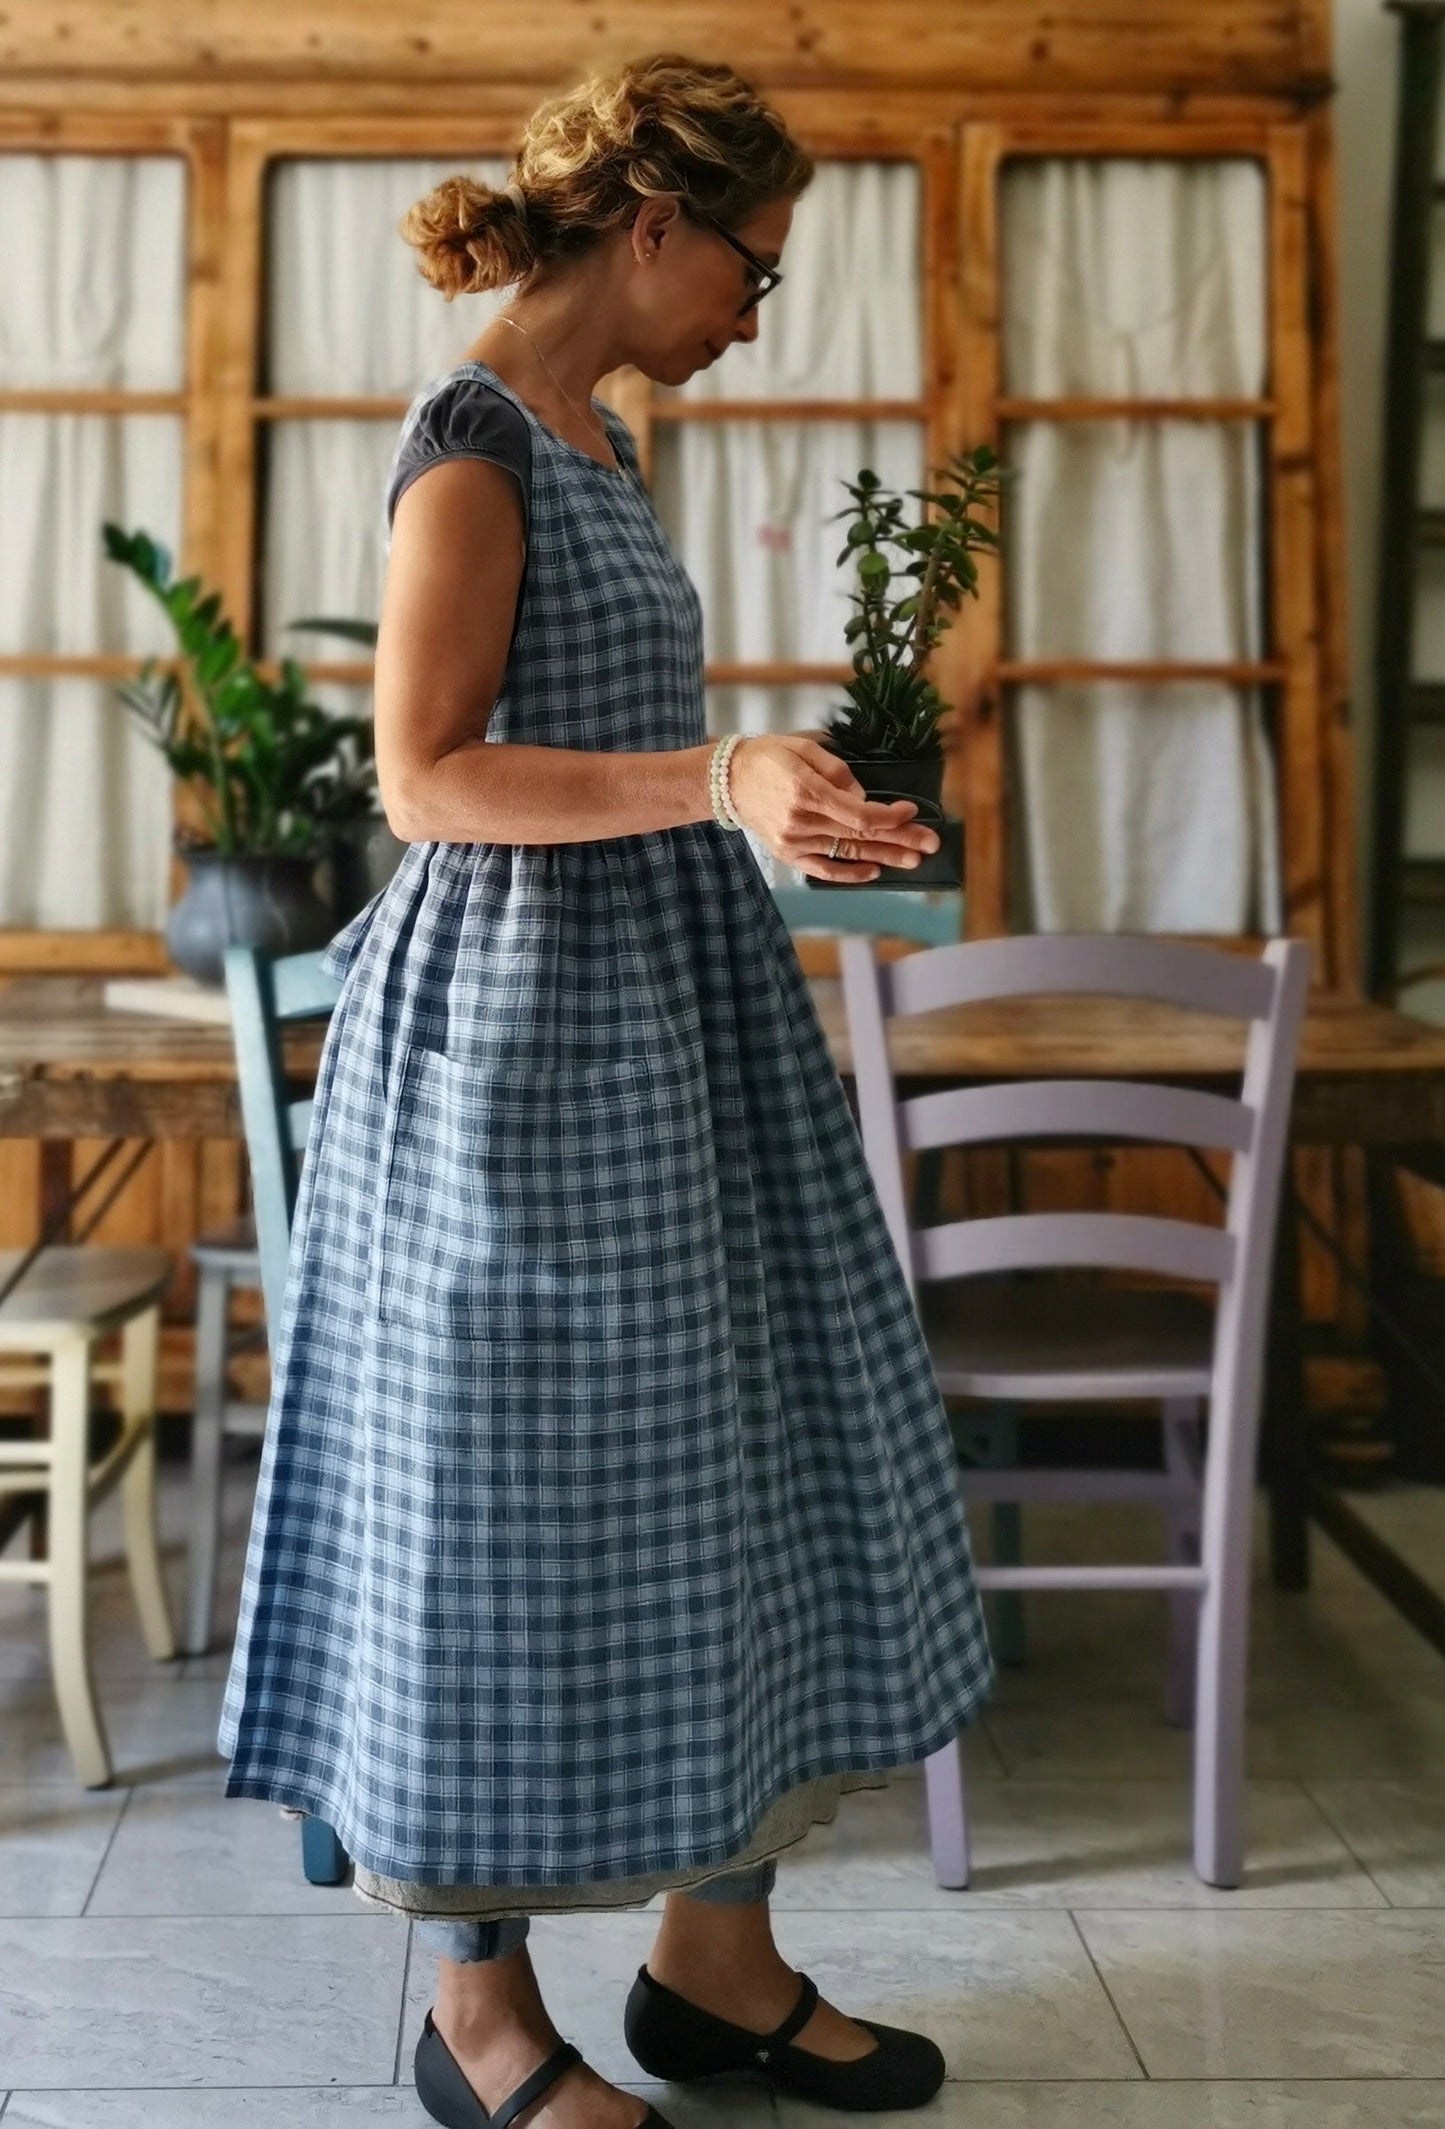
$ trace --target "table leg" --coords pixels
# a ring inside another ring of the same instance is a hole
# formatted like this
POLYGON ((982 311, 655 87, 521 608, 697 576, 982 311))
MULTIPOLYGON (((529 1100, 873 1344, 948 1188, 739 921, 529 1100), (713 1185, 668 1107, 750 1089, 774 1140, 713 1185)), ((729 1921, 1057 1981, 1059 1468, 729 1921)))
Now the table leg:
POLYGON ((1305 1380, 1297 1216, 1293 1200, 1291 1163, 1286 1158, 1273 1261, 1264 1390, 1263 1445, 1264 1478, 1269 1491, 1272 1582, 1276 1589, 1301 1592, 1309 1586, 1309 1508, 1310 1450, 1305 1380))

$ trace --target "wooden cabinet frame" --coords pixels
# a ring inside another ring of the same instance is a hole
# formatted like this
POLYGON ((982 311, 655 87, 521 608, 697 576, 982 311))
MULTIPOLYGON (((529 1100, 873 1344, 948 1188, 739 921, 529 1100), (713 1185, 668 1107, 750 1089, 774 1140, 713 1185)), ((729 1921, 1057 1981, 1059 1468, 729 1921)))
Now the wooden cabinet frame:
MULTIPOLYGON (((773 100, 817 158, 915 159, 920 171, 924 372, 922 397, 859 402, 658 400, 645 377, 617 372, 602 390, 632 426, 647 471, 657 423, 685 420, 919 419, 930 468, 977 441, 997 442, 1008 419, 1176 415, 1261 422, 1267 435, 1270 654, 1254 666, 1132 667, 1134 678, 1209 677, 1265 685, 1273 696, 1286 926, 1314 943, 1322 977, 1353 985, 1353 943, 1341 926, 1353 903, 1353 865, 1337 792, 1331 809, 1330 717, 1321 668, 1321 595, 1331 580, 1322 552, 1320 505, 1334 440, 1317 435, 1320 384, 1313 359, 1323 316, 1312 273, 1311 111, 1268 99, 1198 102, 1182 115, 1125 97, 1113 115, 1063 99, 779 88, 773 100), (1010 158, 1080 156, 1253 156, 1265 166, 1269 207, 1269 393, 1258 402, 1109 402, 1027 405, 1001 396, 998 326, 998 176, 1010 158)), ((461 111, 178 115, 100 110, 60 116, 0 109, 0 149, 182 154, 189 170, 185 391, 178 395, 0 392, 0 407, 175 411, 186 415, 183 565, 217 584, 243 640, 252 640, 260 423, 299 416, 401 416, 405 400, 268 396, 261 388, 265 188, 272 164, 291 157, 508 156, 537 90, 491 85, 480 105, 461 111)), ((935 675, 949 700, 947 801, 967 822, 969 935, 995 935, 1005 928, 1006 823, 1003 719, 1009 686, 1030 679, 1105 677, 1122 669, 1078 663, 1026 666, 1003 657, 999 571, 985 567, 982 589, 936 652, 935 675)), ((162 940, 152 933, 38 933, 0 931, 0 968, 121 969, 164 967, 162 940)), ((804 684, 846 680, 848 663, 710 662, 709 683, 804 684)), ((118 677, 141 662, 123 657, 48 658, 14 655, 0 660, 0 673, 78 671, 118 677)), ((366 683, 369 660, 307 661, 315 678, 366 683)))
POLYGON ((997 936, 1006 930, 1005 690, 1020 683, 1116 678, 1156 681, 1207 679, 1271 689, 1279 706, 1272 724, 1280 791, 1279 826, 1285 929, 1312 942, 1319 974, 1336 971, 1340 959, 1325 888, 1325 816, 1310 328, 1308 141, 1302 122, 1217 122, 965 125, 960 175, 964 262, 961 316, 962 429, 970 441, 1000 445, 1007 421, 1173 418, 1247 422, 1264 426, 1268 564, 1264 603, 1271 644, 1259 662, 1123 664, 1088 660, 1023 661, 1004 657, 1000 571, 985 572, 979 608, 955 631, 947 694, 957 707, 962 743, 953 755, 946 791, 966 823, 968 935, 997 936), (1078 157, 1251 159, 1262 165, 1266 184, 1268 389, 1262 399, 1018 399, 1005 397, 1000 377, 1000 175, 1010 160, 1078 157))
MULTIPOLYGON (((1270 654, 1260 675, 1275 697, 1288 925, 1317 942, 1321 975, 1336 988, 1355 989, 1355 898, 1346 681, 1329 0, 988 0, 893 0, 878 10, 827 0, 697 10, 690 0, 612 0, 603 20, 562 0, 427 0, 421 11, 367 9, 350 0, 298 0, 282 11, 233 0, 116 9, 108 0, 31 0, 0 23, 0 151, 182 155, 188 167, 185 384, 181 394, 154 396, 0 392, 0 406, 178 412, 185 417, 182 567, 217 585, 238 628, 252 627, 259 424, 301 414, 402 414, 402 402, 269 400, 259 391, 262 213, 267 166, 279 156, 511 155, 522 122, 546 94, 595 65, 649 50, 677 49, 738 64, 817 157, 914 157, 920 162, 925 388, 920 398, 861 405, 657 404, 647 379, 618 373, 602 389, 631 425, 648 468, 657 423, 675 419, 801 419, 833 412, 922 421, 929 467, 1023 413, 998 390, 996 176, 1008 155, 1254 154, 1270 169, 1271 388, 1264 404, 1210 412, 1266 422, 1270 443, 1270 654)), ((1004 906, 1002 696, 1022 675, 1003 661, 997 577, 985 571, 983 593, 937 650, 935 676, 952 704, 948 793, 969 826, 969 930, 999 930, 1004 906)), ((244 1164, 237 1143, 163 1145, 98 1227, 96 1239, 161 1241, 178 1253, 163 1402, 184 1407, 190 1398, 187 1241, 237 1208, 244 1164)), ((0 981, 6 970, 160 971, 167 963, 159 934, 0 932, 0 981)), ((0 1197, 12 1207, 6 1241, 27 1242, 51 1192, 94 1161, 98 1145, 15 1142, 0 1150, 0 1197)), ((711 665, 709 681, 826 682, 846 678, 849 666, 711 665)), ((118 678, 139 660, 4 657, 0 673, 65 670, 118 678)), ((1309 1313, 1331 1314, 1340 1300, 1327 1259, 1305 1249, 1309 1313)), ((317 678, 367 679, 370 664, 306 662, 317 678)), ((1331 1188, 1322 1155, 1310 1199, 1325 1212, 1331 1188)), ((1358 1251, 1358 1221, 1347 1213, 1343 1238, 1358 1251)))

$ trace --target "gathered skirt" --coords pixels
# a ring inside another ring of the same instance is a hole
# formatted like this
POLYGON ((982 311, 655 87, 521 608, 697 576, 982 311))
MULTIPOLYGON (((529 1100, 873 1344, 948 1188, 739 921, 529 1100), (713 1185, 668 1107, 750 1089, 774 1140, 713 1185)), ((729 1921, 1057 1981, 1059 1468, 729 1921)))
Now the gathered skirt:
POLYGON ((377 1895, 393 1883, 471 1900, 470 1913, 628 1902, 744 1864, 776 1808, 810 1810, 811 1784, 882 1773, 927 1758, 973 1720, 993 1677, 950 1432, 915 1306, 784 919, 742 839, 712 823, 571 846, 410 845, 389 887, 330 944, 324 963, 342 984, 323 1048, 300 1184, 234 1656, 218 1736, 230 1795, 268 1798, 326 1819, 377 1895))
POLYGON ((887 1777, 876 1772, 815 1777, 797 1784, 775 1800, 762 1817, 745 1847, 724 1866, 707 1864, 573 1886, 480 1884, 440 1886, 389 1877, 356 1866, 354 1890, 364 1902, 417 1919, 493 1919, 538 1913, 584 1912, 646 1905, 658 1892, 686 1888, 733 1869, 743 1869, 797 1846, 816 1825, 834 1822, 842 1795, 855 1790, 887 1787, 887 1777))

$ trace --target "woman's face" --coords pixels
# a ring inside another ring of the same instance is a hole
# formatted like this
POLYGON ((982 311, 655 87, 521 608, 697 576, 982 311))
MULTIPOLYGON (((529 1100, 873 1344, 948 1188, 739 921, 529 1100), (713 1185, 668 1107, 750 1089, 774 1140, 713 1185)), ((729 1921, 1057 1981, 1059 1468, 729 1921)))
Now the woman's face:
MULTIPOLYGON (((629 233, 633 257, 644 269, 631 277, 637 350, 631 359, 655 382, 677 385, 717 359, 735 340, 752 341, 758 332, 759 306, 742 310, 758 279, 751 266, 712 225, 686 217, 675 200, 653 200, 641 207, 629 233)), ((785 197, 763 204, 730 233, 767 265, 778 265, 792 218, 794 201, 785 197)))

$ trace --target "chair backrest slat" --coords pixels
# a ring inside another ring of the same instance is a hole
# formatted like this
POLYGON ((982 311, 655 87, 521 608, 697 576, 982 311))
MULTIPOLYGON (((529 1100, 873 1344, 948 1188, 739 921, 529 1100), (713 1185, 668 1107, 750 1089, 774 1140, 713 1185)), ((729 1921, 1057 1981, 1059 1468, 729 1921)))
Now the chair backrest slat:
POLYGON ((843 938, 839 954, 863 1145, 892 1239, 912 1292, 919 1280, 1028 1268, 1111 1267, 1217 1284, 1215 1371, 1246 1367, 1262 1347, 1258 1318, 1270 1281, 1273 1229, 1309 968, 1309 947, 1302 941, 1273 939, 1255 961, 1210 948, 1124 935, 1053 935, 942 945, 884 965, 865 936, 843 938), (1110 1080, 1001 1081, 898 1098, 887 1036, 889 1015, 1038 993, 1148 998, 1248 1022, 1239 1098, 1182 1087, 1110 1080), (932 1146, 1090 1136, 1224 1149, 1232 1156, 1224 1225, 1105 1212, 1030 1214, 952 1222, 918 1231, 910 1225, 902 1157, 932 1146))
POLYGON ((790 929, 798 931, 813 929, 897 937, 930 947, 958 941, 963 927, 962 890, 944 891, 934 896, 906 891, 860 887, 819 888, 774 886, 773 898, 790 929))
POLYGON ((958 1220, 912 1232, 912 1269, 916 1277, 931 1279, 1019 1270, 1087 1267, 1141 1272, 1224 1285, 1236 1259, 1236 1239, 1223 1230, 1188 1221, 1105 1212, 1051 1212, 958 1220))
POLYGON ((283 1023, 328 1016, 340 992, 340 983, 320 968, 322 949, 276 959, 253 947, 231 946, 222 958, 231 1011, 239 1090, 250 1172, 268 1343, 273 1345, 279 1327, 288 1265, 290 1232, 299 1181, 299 1159, 309 1134, 313 1097, 293 1098, 286 1082, 280 1032, 283 1023))
POLYGON ((324 948, 278 958, 269 963, 274 1014, 279 1022, 318 1017, 329 1014, 339 992, 339 982, 322 968, 324 948))
POLYGON ((1149 1083, 1104 1080, 1048 1081, 1005 1082, 913 1096, 899 1102, 902 1143, 907 1150, 1062 1134, 1059 1119, 1067 1112, 1069 1137, 1097 1136, 1159 1144, 1243 1151, 1251 1144, 1254 1117, 1242 1102, 1203 1091, 1149 1083))
POLYGON ((959 944, 905 957, 884 967, 881 976, 884 1015, 907 1015, 949 1005, 1028 995, 1092 995, 1140 998, 1244 1020, 1267 1017, 1276 991, 1272 973, 1259 962, 1217 950, 1129 935, 1047 934, 959 944))

